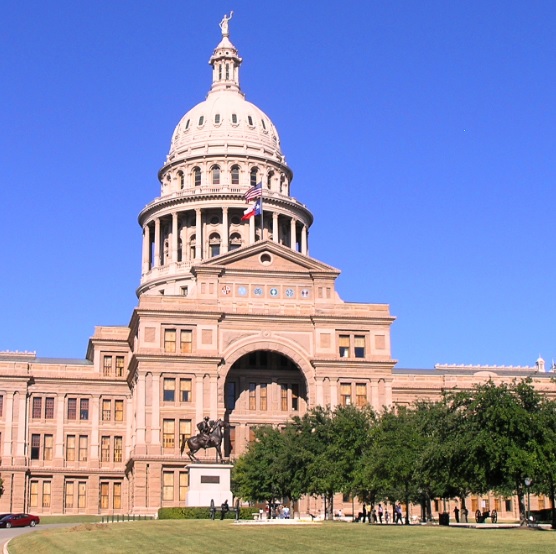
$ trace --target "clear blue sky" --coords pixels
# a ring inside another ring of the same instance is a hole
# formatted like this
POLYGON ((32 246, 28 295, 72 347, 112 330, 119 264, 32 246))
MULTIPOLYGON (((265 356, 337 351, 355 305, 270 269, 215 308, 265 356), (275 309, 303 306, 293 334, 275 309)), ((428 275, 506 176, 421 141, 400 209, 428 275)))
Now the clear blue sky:
POLYGON ((4 0, 0 13, 0 181, 2 256, 0 264, 0 350, 36 350, 39 357, 83 357, 95 325, 126 325, 134 308, 140 276, 141 233, 136 214, 160 192, 157 174, 168 152, 172 131, 184 113, 205 97, 212 79, 207 61, 220 39, 219 20, 232 9, 231 38, 243 58, 240 81, 248 99, 262 108, 277 124, 286 158, 294 173, 292 194, 311 209, 316 219, 310 233, 311 255, 342 270, 337 289, 345 301, 388 303, 397 319, 392 328, 393 355, 404 368, 430 368, 436 363, 533 365, 539 353, 550 363, 556 356, 555 236, 556 120, 556 1, 320 1, 158 1, 4 0))

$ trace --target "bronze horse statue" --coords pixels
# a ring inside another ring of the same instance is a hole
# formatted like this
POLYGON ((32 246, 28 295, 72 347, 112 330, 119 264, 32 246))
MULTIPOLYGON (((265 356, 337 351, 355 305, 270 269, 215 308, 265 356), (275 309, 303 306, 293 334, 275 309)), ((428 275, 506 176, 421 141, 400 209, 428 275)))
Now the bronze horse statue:
POLYGON ((187 453, 191 461, 198 462, 200 461, 194 456, 200 449, 215 448, 216 450, 216 462, 222 462, 222 455, 221 446, 223 438, 223 430, 226 426, 226 423, 221 419, 215 421, 209 434, 200 433, 187 439, 182 440, 180 451, 181 454, 183 454, 186 444, 189 449, 187 453))

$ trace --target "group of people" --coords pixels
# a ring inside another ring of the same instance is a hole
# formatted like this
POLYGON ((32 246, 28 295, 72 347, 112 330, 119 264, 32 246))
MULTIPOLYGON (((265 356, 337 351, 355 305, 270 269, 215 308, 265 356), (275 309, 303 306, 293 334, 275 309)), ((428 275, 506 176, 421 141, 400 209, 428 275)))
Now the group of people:
MULTIPOLYGON (((369 523, 390 524, 390 513, 387 508, 383 507, 381 503, 379 503, 376 509, 374 506, 370 511, 367 511, 366 504, 363 504, 362 510, 358 515, 355 521, 366 523, 367 519, 369 523)), ((393 513, 392 515, 394 524, 403 524, 403 516, 401 503, 398 502, 397 504, 393 504, 393 513)))

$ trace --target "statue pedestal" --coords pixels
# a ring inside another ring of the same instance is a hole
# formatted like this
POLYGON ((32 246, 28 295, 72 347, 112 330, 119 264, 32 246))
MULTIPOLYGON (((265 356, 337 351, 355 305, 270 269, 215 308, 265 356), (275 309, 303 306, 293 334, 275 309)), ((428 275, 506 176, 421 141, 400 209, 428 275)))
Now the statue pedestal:
POLYGON ((231 490, 231 471, 233 466, 230 464, 216 464, 194 463, 187 466, 189 473, 189 488, 186 499, 186 506, 191 507, 209 507, 212 499, 215 506, 220 506, 226 499, 231 507, 233 502, 231 490))

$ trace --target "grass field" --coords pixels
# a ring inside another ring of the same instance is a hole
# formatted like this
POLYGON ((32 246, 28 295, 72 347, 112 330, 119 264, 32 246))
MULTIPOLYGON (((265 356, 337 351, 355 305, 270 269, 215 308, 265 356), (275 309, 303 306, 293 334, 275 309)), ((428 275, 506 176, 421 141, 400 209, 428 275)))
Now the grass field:
POLYGON ((320 525, 238 525, 230 521, 180 520, 165 520, 112 524, 82 524, 75 527, 37 531, 14 539, 9 546, 10 554, 90 553, 95 552, 104 554, 151 553, 200 553, 233 552, 247 553, 272 552, 289 553, 388 552, 426 554, 441 552, 489 553, 556 552, 556 535, 553 531, 518 529, 485 529, 481 530, 430 526, 374 526, 330 521, 320 525))

